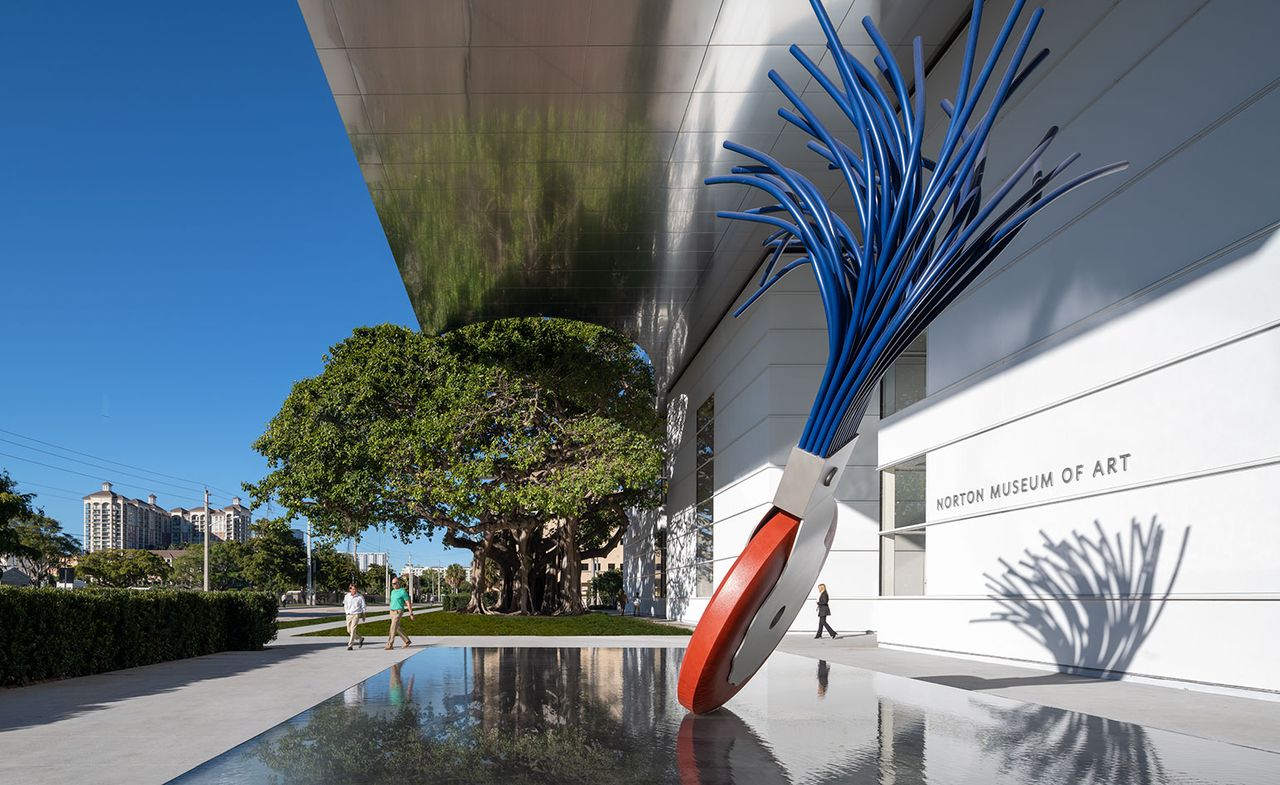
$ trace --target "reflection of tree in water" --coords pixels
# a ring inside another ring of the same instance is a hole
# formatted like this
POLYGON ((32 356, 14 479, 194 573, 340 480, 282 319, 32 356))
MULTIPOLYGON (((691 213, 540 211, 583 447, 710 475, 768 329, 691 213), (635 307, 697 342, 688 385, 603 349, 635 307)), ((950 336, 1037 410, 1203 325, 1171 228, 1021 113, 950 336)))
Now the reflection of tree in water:
POLYGON ((652 285, 658 224, 655 200, 664 170, 655 159, 651 133, 638 123, 620 128, 607 110, 562 111, 552 107, 536 112, 498 113, 479 119, 457 118, 431 127, 428 132, 378 137, 362 155, 391 163, 385 182, 373 185, 376 207, 423 330, 435 332, 460 324, 519 313, 566 316, 608 322, 617 289, 652 285))
POLYGON ((1026 705, 996 713, 997 724, 993 731, 983 737, 984 746, 1001 760, 1001 771, 1014 776, 1021 782, 1070 783, 1077 785, 1121 783, 1128 785, 1162 785, 1170 780, 1159 757, 1144 728, 1140 725, 1044 706, 1026 705))
MULTIPOLYGON (((472 679, 469 695, 445 696, 443 712, 406 702, 391 712, 371 706, 360 711, 333 700, 313 709, 308 720, 261 747, 258 754, 280 783, 357 782, 365 783, 456 782, 476 785, 522 783, 646 783, 663 780, 670 765, 653 751, 652 717, 638 726, 632 717, 624 728, 622 720, 622 649, 471 649, 472 679), (614 654, 617 663, 594 656, 596 652, 614 654)), ((653 665, 665 669, 666 651, 655 650, 664 660, 653 665)))
POLYGON ((1005 571, 998 576, 984 575, 1000 609, 984 620, 1010 622, 1049 651, 1062 672, 1125 672, 1159 618, 1174 584, 1184 555, 1189 529, 1185 530, 1172 571, 1162 592, 1156 585, 1156 575, 1165 529, 1154 517, 1145 531, 1136 519, 1132 522, 1127 543, 1117 534, 1110 539, 1096 521, 1096 539, 1077 532, 1057 543, 1043 532, 1043 554, 1026 550, 1016 566, 1001 558, 1005 571))

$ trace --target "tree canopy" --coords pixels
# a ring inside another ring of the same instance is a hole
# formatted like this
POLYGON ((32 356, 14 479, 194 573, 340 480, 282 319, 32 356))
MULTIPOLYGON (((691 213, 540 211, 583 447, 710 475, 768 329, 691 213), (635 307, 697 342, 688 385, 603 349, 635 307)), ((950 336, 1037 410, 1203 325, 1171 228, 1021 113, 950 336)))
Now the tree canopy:
POLYGON ((34 494, 18 492, 16 483, 5 470, 0 470, 0 555, 9 555, 20 556, 26 554, 27 550, 21 543, 15 526, 21 519, 28 519, 41 513, 32 505, 34 494))
POLYGON ((660 493, 661 454, 652 371, 632 342, 600 325, 525 317, 471 325, 433 338, 392 324, 359 329, 329 352, 321 375, 298 382, 255 446, 268 460, 269 475, 248 488, 258 504, 273 498, 293 515, 307 515, 322 534, 345 538, 374 525, 388 525, 404 539, 443 532, 445 544, 472 551, 472 610, 483 610, 489 561, 497 565, 502 606, 515 611, 581 612, 579 558, 615 546, 627 524, 627 508, 655 503, 660 493))
POLYGON ((169 575, 169 566, 157 555, 145 550, 119 549, 105 549, 86 554, 79 559, 78 570, 84 575, 105 586, 120 588, 130 587, 156 581, 162 581, 169 575))
POLYGON ((279 518, 263 518, 253 524, 253 536, 247 544, 242 571, 248 583, 257 588, 267 590, 277 597, 286 591, 296 588, 305 582, 307 569, 305 545, 294 534, 286 519, 279 518))
POLYGON ((54 570, 80 551, 80 542, 74 537, 64 532, 58 521, 38 513, 16 520, 12 526, 18 545, 13 554, 17 565, 37 585, 44 583, 53 583, 55 579, 54 570))

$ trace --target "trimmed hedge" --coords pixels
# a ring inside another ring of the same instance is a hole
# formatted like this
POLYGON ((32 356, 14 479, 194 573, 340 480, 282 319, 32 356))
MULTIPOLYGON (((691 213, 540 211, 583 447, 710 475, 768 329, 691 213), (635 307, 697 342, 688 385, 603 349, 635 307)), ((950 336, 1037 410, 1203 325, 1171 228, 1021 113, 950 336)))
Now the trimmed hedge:
POLYGON ((77 590, 0 587, 0 685, 18 685, 37 681, 86 675, 231 650, 261 650, 276 634, 276 598, 269 593, 244 591, 201 592, 174 590, 85 589, 77 590))

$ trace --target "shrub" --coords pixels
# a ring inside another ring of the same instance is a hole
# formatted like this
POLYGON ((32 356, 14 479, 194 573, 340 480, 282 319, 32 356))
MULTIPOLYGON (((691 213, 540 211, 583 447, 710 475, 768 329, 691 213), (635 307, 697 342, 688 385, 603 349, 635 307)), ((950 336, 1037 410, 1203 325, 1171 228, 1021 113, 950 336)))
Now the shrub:
POLYGON ((200 592, 173 590, 86 589, 78 590, 0 588, 0 685, 16 685, 49 679, 80 676, 230 650, 259 650, 276 635, 276 606, 274 597, 264 592, 200 592))
POLYGON ((446 593, 441 596, 441 611, 460 611, 466 608, 470 600, 470 592, 458 592, 456 593, 446 593))

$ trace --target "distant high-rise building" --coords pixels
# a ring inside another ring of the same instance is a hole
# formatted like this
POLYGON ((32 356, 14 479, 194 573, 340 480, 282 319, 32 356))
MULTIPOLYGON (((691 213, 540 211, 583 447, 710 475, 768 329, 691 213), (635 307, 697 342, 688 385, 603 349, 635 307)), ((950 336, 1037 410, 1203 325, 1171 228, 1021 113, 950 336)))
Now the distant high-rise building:
POLYGON ((211 534, 215 541, 237 540, 242 542, 248 540, 252 521, 250 511, 241 505, 239 496, 228 507, 207 511, 202 507, 191 509, 179 507, 168 510, 158 505, 155 494, 149 495, 146 501, 130 498, 113 492, 111 482, 103 482, 100 490, 84 497, 84 548, 89 552, 107 549, 147 549, 156 550, 185 547, 189 543, 202 541, 206 519, 211 519, 211 534))
POLYGON ((358 570, 362 572, 366 570, 373 565, 381 565, 386 567, 388 563, 386 553, 357 553, 356 562, 358 570))

